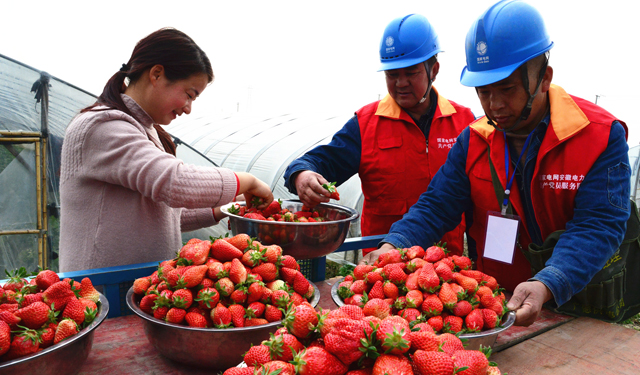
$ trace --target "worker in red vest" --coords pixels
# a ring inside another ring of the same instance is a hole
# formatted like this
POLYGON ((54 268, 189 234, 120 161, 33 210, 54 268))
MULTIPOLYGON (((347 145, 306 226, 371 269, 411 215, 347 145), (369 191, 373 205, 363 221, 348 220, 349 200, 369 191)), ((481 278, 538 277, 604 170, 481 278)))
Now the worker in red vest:
POLYGON ((461 84, 475 88, 486 115, 465 129, 450 152, 446 162, 432 181, 428 190, 403 218, 394 224, 378 249, 362 260, 371 263, 381 254, 391 249, 431 243, 456 225, 463 211, 467 214, 469 253, 475 257, 478 269, 496 278, 500 285, 514 293, 507 307, 516 311, 516 325, 530 325, 537 317, 543 304, 548 301, 554 306, 561 306, 582 290, 618 249, 623 239, 630 214, 630 174, 626 125, 605 110, 588 101, 570 95, 560 87, 552 84, 553 70, 548 64, 549 51, 553 45, 541 16, 535 8, 521 1, 506 0, 493 5, 475 21, 466 38, 466 65, 461 76, 461 84), (554 232, 562 230, 551 257, 533 277, 531 267, 524 254, 531 244, 541 246, 554 232))
MULTIPOLYGON (((402 217, 426 189, 434 175, 445 161, 460 132, 475 119, 471 110, 443 97, 432 86, 440 67, 437 56, 441 49, 437 34, 424 16, 412 14, 394 20, 385 28, 380 47, 381 71, 385 72, 388 95, 381 100, 369 104, 358 110, 342 129, 335 134, 330 143, 316 147, 291 163, 284 174, 285 184, 306 206, 313 207, 322 202, 329 202, 330 193, 321 185, 336 181, 339 186, 355 174, 360 176, 364 200, 361 222, 361 232, 363 236, 386 234, 393 223, 402 217)), ((458 219, 457 227, 433 242, 445 241, 451 254, 462 254, 464 241, 464 222, 458 219)))

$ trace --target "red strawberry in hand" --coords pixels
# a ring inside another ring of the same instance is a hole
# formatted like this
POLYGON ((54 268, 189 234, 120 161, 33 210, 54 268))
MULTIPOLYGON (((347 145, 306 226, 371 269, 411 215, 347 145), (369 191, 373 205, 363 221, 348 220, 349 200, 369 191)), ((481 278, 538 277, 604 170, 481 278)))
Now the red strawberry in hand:
POLYGON ((332 183, 324 184, 321 186, 331 193, 330 198, 335 200, 339 200, 340 198, 338 191, 337 191, 335 186, 336 182, 330 182, 332 183))

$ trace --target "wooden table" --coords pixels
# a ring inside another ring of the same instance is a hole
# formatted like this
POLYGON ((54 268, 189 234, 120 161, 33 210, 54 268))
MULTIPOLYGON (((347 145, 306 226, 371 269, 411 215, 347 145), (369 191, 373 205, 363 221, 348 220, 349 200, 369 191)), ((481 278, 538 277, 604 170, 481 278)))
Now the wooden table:
MULTIPOLYGON (((588 318, 574 318, 544 310, 539 319, 531 327, 512 327, 499 335, 491 359, 496 362, 503 373, 515 374, 552 374, 556 375, 569 374, 573 375, 594 374, 640 374, 640 333, 634 330, 588 318)), ((164 358, 149 343, 144 333, 141 319, 135 314, 106 320, 96 329, 92 350, 82 368, 80 374, 85 375, 107 374, 112 375, 143 374, 147 375, 160 374, 172 375, 187 374, 199 375, 213 373, 210 371, 188 368, 164 358)), ((337 307, 330 296, 331 287, 337 278, 316 283, 322 296, 317 306, 326 309, 333 309, 337 307)))

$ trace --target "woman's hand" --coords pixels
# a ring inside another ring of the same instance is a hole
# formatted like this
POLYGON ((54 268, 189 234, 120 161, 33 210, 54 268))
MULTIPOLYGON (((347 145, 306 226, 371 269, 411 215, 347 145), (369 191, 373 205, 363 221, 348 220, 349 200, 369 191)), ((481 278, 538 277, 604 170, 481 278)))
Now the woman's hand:
POLYGON ((237 172, 236 174, 240 182, 239 194, 242 194, 248 205, 255 201, 254 198, 257 198, 261 202, 255 207, 259 209, 265 209, 273 200, 273 195, 269 186, 265 183, 251 174, 242 172, 237 172))
POLYGON ((295 185, 298 196, 303 204, 311 209, 321 203, 326 203, 330 201, 330 192, 321 185, 329 183, 323 176, 315 172, 308 170, 300 172, 295 176, 295 185))

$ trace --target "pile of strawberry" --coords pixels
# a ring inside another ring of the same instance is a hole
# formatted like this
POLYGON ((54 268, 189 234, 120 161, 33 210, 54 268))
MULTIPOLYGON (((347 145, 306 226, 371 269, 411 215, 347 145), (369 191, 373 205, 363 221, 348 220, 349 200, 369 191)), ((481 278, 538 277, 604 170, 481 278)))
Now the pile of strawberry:
POLYGON ((472 263, 468 256, 447 256, 444 246, 435 245, 425 250, 419 246, 402 249, 396 249, 384 254, 372 265, 358 265, 339 285, 338 294, 345 304, 361 306, 367 311, 377 311, 377 315, 398 315, 405 318, 411 324, 426 322, 437 332, 464 333, 492 329, 499 325, 506 308, 505 296, 494 277, 487 275, 480 271, 471 269, 472 263))
POLYGON ((99 294, 89 278, 85 278, 79 283, 71 279, 60 280, 59 275, 50 270, 42 270, 33 275, 28 275, 24 267, 12 272, 6 271, 9 279, 0 289, 0 362, 8 361, 38 352, 76 334, 92 322, 98 312, 99 294))
POLYGON ((269 339, 251 347, 244 355, 245 367, 228 368, 223 375, 308 375, 430 375, 451 375, 502 374, 496 364, 488 361, 491 349, 465 350, 460 337, 450 333, 437 335, 430 325, 424 322, 416 324, 412 329, 405 318, 392 315, 377 315, 356 305, 344 305, 337 309, 318 313, 308 304, 304 303, 289 309, 284 320, 284 327, 277 330, 269 339))
POLYGON ((229 213, 247 218, 266 221, 289 222, 322 222, 327 220, 321 217, 318 211, 307 207, 303 205, 300 211, 293 212, 286 208, 282 208, 282 202, 279 198, 278 200, 273 200, 264 210, 258 210, 257 207, 259 202, 253 202, 250 207, 238 204, 233 205, 228 209, 229 213))
POLYGON ((282 254, 282 248, 277 245, 264 246, 246 234, 238 234, 232 237, 214 238, 210 240, 191 239, 179 250, 177 258, 161 262, 158 268, 152 275, 134 280, 133 293, 142 296, 139 305, 140 309, 148 314, 171 323, 203 328, 229 328, 261 325, 282 320, 285 308, 291 303, 298 305, 313 297, 315 289, 300 271, 300 266, 292 256, 282 254))

